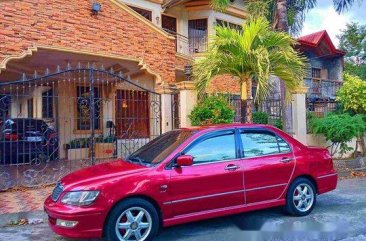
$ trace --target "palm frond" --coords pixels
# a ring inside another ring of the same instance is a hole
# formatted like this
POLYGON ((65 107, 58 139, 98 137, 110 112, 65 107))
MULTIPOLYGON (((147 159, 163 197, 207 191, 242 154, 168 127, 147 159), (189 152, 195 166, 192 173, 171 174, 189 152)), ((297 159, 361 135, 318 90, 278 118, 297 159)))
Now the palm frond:
POLYGON ((230 0, 211 0, 211 3, 212 7, 214 10, 222 12, 222 11, 226 10, 226 9, 230 4, 230 0))
POLYGON ((200 97, 204 96, 205 90, 209 86, 211 79, 218 75, 227 74, 237 77, 241 84, 244 81, 255 81, 257 88, 255 99, 257 103, 268 97, 272 89, 272 82, 269 80, 271 75, 275 75, 283 80, 289 93, 297 88, 302 82, 305 72, 306 60, 293 49, 295 42, 287 33, 273 31, 268 21, 264 18, 259 18, 243 23, 243 31, 222 27, 216 27, 216 35, 211 38, 208 50, 202 57, 196 60, 193 70, 193 78, 200 97))
MULTIPOLYGON (((348 10, 356 1, 354 0, 333 0, 334 7, 337 12, 340 13, 341 13, 348 10)), ((363 1, 359 0, 357 1, 360 3, 363 1)))

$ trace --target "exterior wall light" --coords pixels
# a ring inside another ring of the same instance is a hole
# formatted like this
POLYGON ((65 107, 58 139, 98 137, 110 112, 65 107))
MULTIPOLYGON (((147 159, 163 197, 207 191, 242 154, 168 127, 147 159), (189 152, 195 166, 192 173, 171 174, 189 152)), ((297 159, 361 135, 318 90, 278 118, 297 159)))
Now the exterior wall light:
POLYGON ((101 9, 101 4, 97 2, 94 2, 92 6, 92 13, 95 15, 97 15, 101 9))

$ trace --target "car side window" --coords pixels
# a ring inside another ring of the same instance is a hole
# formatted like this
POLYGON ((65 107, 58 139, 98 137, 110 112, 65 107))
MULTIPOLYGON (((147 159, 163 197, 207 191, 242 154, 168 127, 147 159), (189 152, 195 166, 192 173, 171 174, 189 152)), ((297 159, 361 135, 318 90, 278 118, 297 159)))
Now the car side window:
POLYGON ((291 152, 291 149, 287 142, 286 142, 281 138, 277 136, 277 139, 280 153, 286 153, 291 152))
POLYGON ((291 151, 291 150, 287 143, 281 138, 272 133, 264 131, 246 131, 240 134, 243 146, 244 153, 244 157, 252 157, 268 155, 280 153, 286 153, 291 151))
POLYGON ((192 156, 194 164, 208 163, 211 162, 227 160, 236 159, 236 150, 234 133, 219 135, 210 137, 196 144, 184 153, 192 156))

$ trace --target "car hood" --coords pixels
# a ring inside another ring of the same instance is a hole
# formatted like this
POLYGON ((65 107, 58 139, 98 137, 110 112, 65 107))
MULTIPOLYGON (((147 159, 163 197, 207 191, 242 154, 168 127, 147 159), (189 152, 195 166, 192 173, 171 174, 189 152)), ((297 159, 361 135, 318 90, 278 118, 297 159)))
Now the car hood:
POLYGON ((112 180, 118 177, 131 175, 137 172, 141 172, 148 169, 147 167, 122 160, 117 160, 115 161, 107 162, 105 163, 78 170, 67 175, 60 180, 62 184, 67 191, 82 189, 86 187, 93 187, 95 184, 104 180, 112 180))

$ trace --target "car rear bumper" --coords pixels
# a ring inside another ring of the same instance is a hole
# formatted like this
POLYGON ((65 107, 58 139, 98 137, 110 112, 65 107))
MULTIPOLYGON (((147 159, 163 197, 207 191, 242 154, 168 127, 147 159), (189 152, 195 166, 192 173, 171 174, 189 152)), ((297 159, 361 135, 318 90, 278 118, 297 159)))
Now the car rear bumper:
POLYGON ((46 200, 44 204, 44 209, 48 217, 48 223, 51 229, 57 234, 65 237, 78 239, 81 238, 101 238, 103 234, 103 228, 105 217, 103 213, 97 210, 92 211, 88 207, 85 211, 83 208, 66 206, 59 203, 55 202, 49 197, 46 200), (77 223, 75 227, 69 228, 56 225, 56 220, 58 219, 68 221, 76 221, 77 223))
POLYGON ((328 192, 333 190, 336 189, 338 180, 338 175, 336 171, 330 173, 318 176, 317 178, 318 192, 320 194, 328 192))

